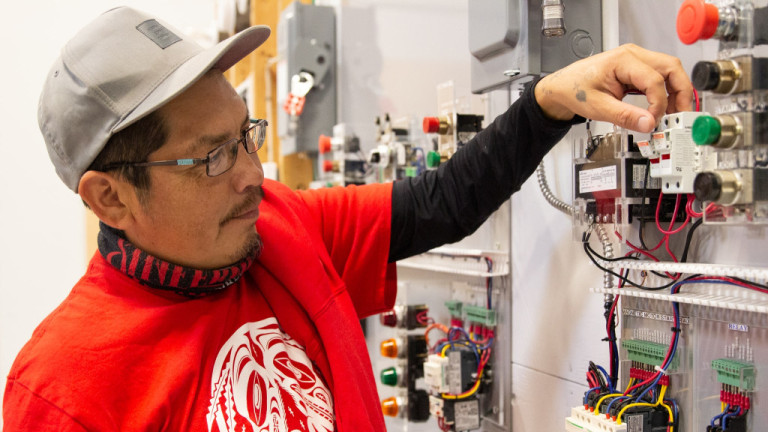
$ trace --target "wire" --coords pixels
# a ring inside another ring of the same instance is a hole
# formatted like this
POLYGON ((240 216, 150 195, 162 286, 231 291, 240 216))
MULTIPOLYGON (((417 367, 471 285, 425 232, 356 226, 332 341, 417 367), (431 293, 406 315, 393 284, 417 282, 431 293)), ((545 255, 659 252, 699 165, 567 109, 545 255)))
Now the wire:
POLYGON ((669 288, 674 285, 677 281, 674 280, 667 284, 655 287, 649 287, 638 284, 619 274, 611 270, 600 265, 595 258, 595 256, 605 261, 616 261, 628 259, 636 259, 638 258, 625 257, 610 259, 603 257, 592 249, 588 242, 588 235, 585 231, 583 239, 583 246, 586 254, 596 267, 603 271, 611 274, 628 284, 637 288, 645 290, 663 290, 669 288))
POLYGON ((698 112, 700 111, 700 99, 697 91, 694 87, 693 91, 695 106, 695 111, 698 112))
POLYGON ((447 334, 448 332, 448 327, 442 324, 438 323, 435 323, 428 325, 425 330, 424 337, 425 335, 425 341, 429 350, 431 350, 428 335, 430 331, 436 328, 447 334))
POLYGON ((663 400, 664 396, 666 392, 667 386, 662 385, 657 401, 654 403, 641 403, 629 404, 622 408, 619 412, 616 417, 616 421, 617 425, 621 425, 621 418, 624 413, 629 409, 633 407, 645 406, 656 407, 660 405, 663 400))
POLYGON ((690 219, 690 215, 686 215, 686 219, 684 221, 681 226, 674 230, 672 230, 679 210, 679 206, 681 198, 681 195, 677 195, 674 211, 671 218, 671 222, 668 230, 664 230, 661 226, 659 221, 659 217, 661 205, 663 197, 663 193, 660 192, 655 215, 655 219, 656 225, 658 230, 664 234, 671 235, 675 234, 681 231, 688 223, 690 219))

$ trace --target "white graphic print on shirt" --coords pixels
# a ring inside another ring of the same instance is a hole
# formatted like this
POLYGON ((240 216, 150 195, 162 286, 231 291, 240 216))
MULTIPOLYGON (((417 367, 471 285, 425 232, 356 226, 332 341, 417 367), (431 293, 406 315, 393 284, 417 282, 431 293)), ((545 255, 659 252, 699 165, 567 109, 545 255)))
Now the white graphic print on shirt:
POLYGON ((233 334, 220 350, 212 372, 211 399, 207 416, 208 430, 223 432, 282 432, 305 431, 329 432, 334 430, 332 398, 328 389, 318 376, 303 348, 289 336, 281 331, 275 318, 269 318, 253 323, 246 323, 233 334))

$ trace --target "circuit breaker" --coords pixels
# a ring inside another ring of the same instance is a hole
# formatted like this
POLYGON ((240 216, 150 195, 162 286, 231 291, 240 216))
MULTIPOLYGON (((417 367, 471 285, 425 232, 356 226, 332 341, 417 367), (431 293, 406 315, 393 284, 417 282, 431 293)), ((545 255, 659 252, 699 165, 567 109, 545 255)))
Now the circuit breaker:
POLYGON ((280 150, 282 155, 305 152, 312 157, 316 157, 318 137, 322 134, 329 134, 336 123, 337 86, 336 81, 336 42, 335 15, 333 7, 305 4, 298 2, 293 2, 281 13, 277 35, 278 52, 280 60, 277 65, 277 90, 278 104, 283 108, 278 110, 278 134, 281 140, 280 150))
POLYGON ((549 0, 486 0, 479 2, 470 2, 469 13, 469 46, 471 54, 471 68, 472 92, 483 93, 508 84, 513 80, 555 71, 575 61, 602 51, 602 10, 600 0, 549 0))

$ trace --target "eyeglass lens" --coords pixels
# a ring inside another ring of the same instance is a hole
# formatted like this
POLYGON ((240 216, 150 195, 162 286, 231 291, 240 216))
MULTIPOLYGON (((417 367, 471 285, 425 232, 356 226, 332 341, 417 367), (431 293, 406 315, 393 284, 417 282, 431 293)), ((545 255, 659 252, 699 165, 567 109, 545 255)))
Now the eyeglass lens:
POLYGON ((231 141, 219 147, 208 154, 207 173, 208 176, 217 176, 227 171, 234 165, 237 158, 240 143, 243 142, 246 152, 251 154, 257 151, 263 143, 265 137, 266 129, 265 124, 256 124, 245 131, 242 138, 231 141))

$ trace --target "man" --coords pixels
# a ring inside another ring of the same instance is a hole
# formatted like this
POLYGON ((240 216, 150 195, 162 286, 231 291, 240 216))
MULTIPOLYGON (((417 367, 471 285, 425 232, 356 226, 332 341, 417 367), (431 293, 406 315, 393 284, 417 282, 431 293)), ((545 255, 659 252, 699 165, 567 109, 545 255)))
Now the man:
POLYGON ((40 325, 17 358, 7 379, 4 403, 5 430, 111 431, 166 430, 252 431, 261 430, 364 431, 385 429, 359 318, 391 308, 395 297, 394 261, 458 239, 472 232, 529 177, 543 156, 582 115, 648 133, 664 113, 691 108, 692 88, 678 60, 630 45, 595 56, 533 83, 513 106, 442 167, 416 179, 387 184, 297 192, 265 179, 255 150, 263 143, 266 121, 253 119, 221 72, 259 46, 270 34, 266 27, 253 27, 205 51, 163 22, 131 8, 117 8, 99 17, 68 42, 47 78, 40 100, 39 123, 57 173, 100 219, 99 251, 66 300, 40 325), (650 102, 647 111, 619 101, 628 89, 643 91, 650 102))

